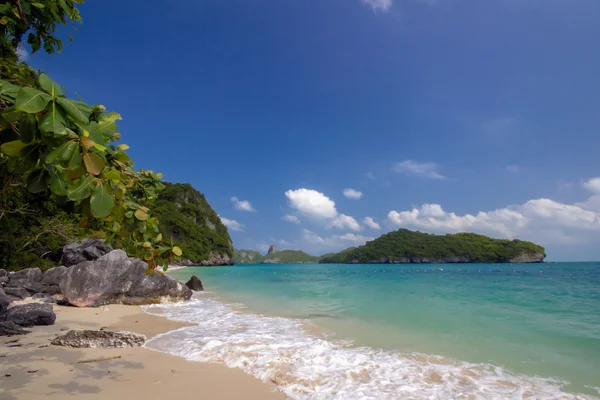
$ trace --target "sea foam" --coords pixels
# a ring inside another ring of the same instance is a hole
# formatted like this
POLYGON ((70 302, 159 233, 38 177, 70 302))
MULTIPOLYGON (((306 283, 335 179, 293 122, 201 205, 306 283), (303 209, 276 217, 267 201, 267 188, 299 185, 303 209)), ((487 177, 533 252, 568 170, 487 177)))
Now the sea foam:
POLYGON ((310 333, 304 328, 301 320, 257 315, 237 310, 233 307, 202 295, 198 295, 189 302, 149 306, 144 311, 176 320, 197 324, 154 337, 146 343, 146 347, 197 361, 221 363, 233 368, 238 368, 266 382, 273 382, 288 398, 296 400, 441 399, 591 399, 594 397, 566 393, 560 389, 568 382, 517 375, 493 365, 462 362, 437 356, 401 353, 354 346, 348 342, 327 340, 310 333))

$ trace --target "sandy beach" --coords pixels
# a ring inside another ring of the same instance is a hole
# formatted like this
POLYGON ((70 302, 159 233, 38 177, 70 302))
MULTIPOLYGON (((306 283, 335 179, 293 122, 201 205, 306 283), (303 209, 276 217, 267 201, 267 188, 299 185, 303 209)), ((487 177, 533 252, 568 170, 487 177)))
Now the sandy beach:
POLYGON ((55 306, 57 316, 56 325, 30 328, 31 333, 24 336, 2 337, 0 341, 0 399, 7 400, 62 399, 70 398, 93 399, 188 399, 229 399, 267 400, 286 399, 272 385, 264 383, 238 370, 219 365, 188 361, 181 358, 143 348, 113 349, 74 349, 50 345, 51 339, 72 329, 104 329, 114 331, 125 330, 145 334, 148 338, 186 325, 168 320, 162 317, 146 314, 139 307, 116 305, 111 305, 104 308, 84 308, 55 306))

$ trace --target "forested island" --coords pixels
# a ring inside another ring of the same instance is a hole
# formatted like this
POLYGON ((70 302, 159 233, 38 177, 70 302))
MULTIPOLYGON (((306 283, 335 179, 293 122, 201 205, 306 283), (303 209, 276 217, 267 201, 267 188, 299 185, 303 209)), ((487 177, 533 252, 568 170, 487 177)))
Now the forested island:
POLYGON ((386 234, 359 247, 351 248, 335 254, 325 255, 320 259, 319 263, 497 263, 520 262, 542 262, 546 255, 543 247, 527 241, 494 239, 486 236, 472 233, 463 233, 440 235, 428 234, 404 229, 400 229, 386 234))
POLYGON ((299 250, 279 250, 272 244, 266 256, 264 256, 257 251, 251 250, 236 250, 234 259, 236 264, 256 264, 260 263, 269 264, 283 263, 287 264, 292 263, 319 263, 320 257, 311 255, 299 250))

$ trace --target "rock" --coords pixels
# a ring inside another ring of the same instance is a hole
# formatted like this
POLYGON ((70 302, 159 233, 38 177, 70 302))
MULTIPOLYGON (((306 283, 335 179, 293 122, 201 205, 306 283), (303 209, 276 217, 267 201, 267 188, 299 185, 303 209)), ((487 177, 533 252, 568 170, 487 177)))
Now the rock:
POLYGON ((72 330, 64 335, 56 337, 50 344, 54 345, 78 348, 116 348, 139 347, 144 345, 146 338, 145 336, 137 333, 123 331, 121 332, 116 332, 92 330, 72 330))
POLYGON ((6 277, 8 276, 8 272, 4 269, 0 269, 0 277, 6 277))
POLYGON ((198 263, 192 265, 211 266, 216 266, 233 265, 235 260, 226 254, 220 254, 212 252, 207 260, 203 260, 198 263))
POLYGON ((541 253, 527 254, 529 253, 523 253, 509 260, 512 263, 542 263, 545 257, 545 254, 541 253))
POLYGON ((267 256, 271 254, 277 253, 278 251, 277 247, 275 245, 271 245, 267 253, 267 256))
POLYGON ((5 320, 23 326, 53 325, 55 322, 56 316, 50 304, 35 303, 29 303, 27 304, 17 305, 10 308, 5 316, 5 320))
POLYGON ((8 295, 21 299, 26 299, 24 298, 30 297, 30 293, 25 288, 21 287, 14 287, 10 286, 12 287, 4 287, 4 292, 8 295))
POLYGON ((0 314, 4 313, 8 308, 11 302, 12 304, 12 299, 6 295, 5 291, 1 288, 0 289, 0 314))
POLYGON ((32 296, 33 301, 34 300, 44 303, 54 303, 54 299, 50 296, 48 294, 42 293, 37 293, 32 296))
POLYGON ((47 285, 59 285, 60 280, 65 273, 67 272, 68 268, 64 266, 58 266, 50 269, 45 272, 41 280, 41 283, 47 285))
POLYGON ((9 275, 9 279, 8 286, 19 287, 26 285, 30 285, 41 281, 43 275, 42 271, 38 268, 28 268, 16 272, 9 275))
POLYGON ((9 280, 8 276, 2 276, 4 277, 0 277, 0 285, 2 285, 6 284, 9 280))
POLYGON ((145 274, 147 264, 137 259, 128 257, 123 250, 115 250, 93 261, 87 261, 69 268, 66 274, 61 278, 60 287, 62 294, 71 305, 81 307, 98 306, 106 304, 127 304, 134 305, 158 303, 166 300, 173 301, 186 300, 191 297, 191 290, 171 277, 157 273, 145 274))
POLYGON ((3 321, 5 322, 0 322, 0 336, 15 335, 25 334, 30 333, 30 331, 26 331, 20 326, 10 321, 3 321))
POLYGON ((82 240, 82 244, 74 243, 68 245, 63 248, 63 254, 61 259, 61 263, 68 267, 78 264, 82 262, 95 260, 108 253, 113 250, 111 246, 105 244, 104 239, 91 239, 87 238, 82 240))
POLYGON ((203 286, 201 281, 198 277, 194 275, 189 280, 185 285, 190 289, 194 291, 203 291, 203 286))

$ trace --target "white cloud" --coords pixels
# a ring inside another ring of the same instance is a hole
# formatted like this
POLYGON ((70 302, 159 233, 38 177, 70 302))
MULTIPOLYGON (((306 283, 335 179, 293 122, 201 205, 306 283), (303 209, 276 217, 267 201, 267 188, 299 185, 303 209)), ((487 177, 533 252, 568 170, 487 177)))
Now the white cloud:
POLYGON ((381 228, 380 224, 376 223, 372 217, 366 217, 363 219, 363 223, 368 227, 371 229, 376 230, 380 230, 381 228))
POLYGON ((16 51, 17 57, 18 55, 18 60, 24 62, 28 60, 29 54, 26 49, 20 46, 19 46, 16 51))
POLYGON ((376 178, 373 172, 367 172, 365 175, 368 179, 373 180, 377 179, 376 178))
POLYGON ((353 231, 359 231, 362 229, 360 225, 353 217, 344 214, 340 214, 331 221, 330 226, 337 228, 342 230, 347 228, 353 231))
POLYGON ((296 216, 287 214, 282 217, 282 220, 292 223, 299 224, 301 223, 298 217, 296 216))
POLYGON ((508 165, 506 168, 508 172, 513 173, 517 173, 521 171, 521 167, 518 165, 508 165))
POLYGON ((374 240, 373 237, 359 235, 352 233, 348 233, 341 235, 334 235, 327 237, 322 237, 314 232, 307 229, 302 229, 302 241, 316 251, 338 251, 353 246, 357 246, 365 244, 368 241, 374 240))
POLYGON ((367 242, 367 241, 371 241, 375 239, 374 237, 371 237, 359 235, 352 233, 346 233, 346 234, 338 236, 336 237, 342 240, 351 242, 355 244, 361 244, 361 245, 367 242))
POLYGON ((592 178, 583 183, 583 187, 590 191, 594 193, 600 194, 600 177, 595 177, 597 178, 592 178))
POLYGON ((490 211, 481 211, 475 214, 458 215, 451 212, 447 212, 438 204, 424 204, 419 208, 403 211, 389 211, 388 220, 393 227, 410 227, 434 233, 475 232, 510 239, 517 238, 536 241, 543 245, 551 244, 582 243, 597 239, 600 229, 600 196, 591 196, 586 202, 570 205, 543 198, 530 200, 521 205, 511 206, 490 211))
POLYGON ((437 171, 438 167, 437 164, 431 162, 421 163, 416 162, 411 160, 407 160, 402 162, 395 165, 394 168, 395 172, 403 173, 407 175, 415 175, 421 177, 432 179, 447 179, 437 171))
POLYGON ((236 197, 236 196, 232 196, 234 197, 231 197, 231 201, 236 209, 243 211, 254 212, 256 211, 250 202, 246 200, 241 200, 236 197))
POLYGON ((234 220, 219 216, 219 217, 224 225, 230 229, 234 231, 243 231, 244 225, 234 220))
POLYGON ((392 0, 362 0, 362 2, 372 7, 374 11, 378 11, 379 10, 383 11, 387 11, 391 8, 392 4, 392 0))
POLYGON ((344 196, 350 199, 354 199, 357 200, 363 197, 363 193, 354 189, 350 188, 346 188, 343 192, 344 196))
POLYGON ((338 213, 334 203, 331 199, 320 192, 310 189, 301 188, 296 190, 288 190, 285 194, 289 201, 290 206, 307 216, 316 219, 330 219, 336 217, 338 213))

